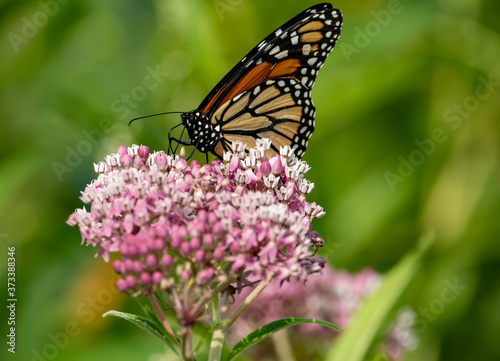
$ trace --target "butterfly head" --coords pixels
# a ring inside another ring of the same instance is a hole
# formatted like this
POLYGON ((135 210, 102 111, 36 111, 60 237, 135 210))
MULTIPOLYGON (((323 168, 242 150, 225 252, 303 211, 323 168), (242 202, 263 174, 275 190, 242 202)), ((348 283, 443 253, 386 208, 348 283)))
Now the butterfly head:
POLYGON ((220 138, 220 126, 212 124, 207 115, 197 110, 181 114, 182 121, 184 126, 187 130, 192 144, 200 151, 205 153, 213 149, 220 138))

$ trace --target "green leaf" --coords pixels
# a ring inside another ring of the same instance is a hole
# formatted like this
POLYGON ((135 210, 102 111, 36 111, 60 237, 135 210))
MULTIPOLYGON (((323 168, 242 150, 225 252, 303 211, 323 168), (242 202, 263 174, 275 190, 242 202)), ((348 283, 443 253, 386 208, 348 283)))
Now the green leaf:
POLYGON ((329 322, 315 319, 307 318, 286 318, 271 322, 261 327, 248 335, 239 342, 234 347, 227 357, 226 357, 225 361, 229 361, 235 358, 234 357, 247 348, 260 341, 264 338, 280 330, 290 326, 306 323, 315 323, 342 331, 341 329, 329 322))
POLYGON ((413 278, 420 266, 422 257, 432 242, 433 237, 429 235, 425 235, 420 238, 417 248, 405 256, 386 276, 381 286, 375 294, 367 300, 356 314, 353 321, 343 334, 338 338, 325 359, 327 361, 361 361, 365 359, 370 348, 378 333, 385 324, 392 312, 395 308, 399 299, 413 278))
POLYGON ((164 332, 153 322, 143 317, 132 314, 111 310, 103 314, 103 317, 112 316, 118 317, 128 321, 134 324, 150 334, 154 336, 162 342, 168 347, 172 350, 180 357, 181 356, 179 347, 177 342, 173 338, 170 334, 164 332))
POLYGON ((207 330, 206 331, 204 335, 200 340, 194 349, 194 354, 197 354, 199 350, 203 344, 208 338, 209 337, 211 337, 213 332, 215 329, 220 327, 220 326, 229 322, 229 320, 224 320, 214 325, 207 330))

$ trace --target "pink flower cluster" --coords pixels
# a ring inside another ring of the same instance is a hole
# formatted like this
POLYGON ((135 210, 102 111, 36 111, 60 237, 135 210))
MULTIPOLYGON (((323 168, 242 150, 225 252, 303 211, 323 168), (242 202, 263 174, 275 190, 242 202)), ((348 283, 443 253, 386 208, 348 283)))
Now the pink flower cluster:
MULTIPOLYGON (((185 159, 160 152, 151 153, 146 146, 119 147, 117 153, 106 156, 106 161, 94 165, 98 176, 82 193, 81 200, 90 206, 90 212, 83 207, 72 213, 66 223, 72 226, 79 225, 83 242, 99 248, 98 253, 107 261, 112 253, 118 253, 121 257, 113 262, 114 271, 121 276, 117 283, 118 290, 135 295, 164 290, 172 300, 172 308, 184 314, 185 322, 193 321, 198 315, 185 315, 187 307, 201 300, 203 291, 222 285, 228 286, 237 282, 240 287, 271 277, 277 280, 305 280, 309 274, 319 273, 324 265, 324 259, 314 256, 316 248, 324 243, 316 232, 311 232, 311 220, 325 215, 322 208, 314 203, 308 203, 304 197, 315 186, 303 178, 309 168, 306 163, 297 159, 288 146, 268 159, 266 155, 271 143, 264 139, 258 141, 256 147, 246 152, 244 143, 236 142, 232 145, 232 151, 225 154, 224 161, 216 160, 202 166, 193 160, 189 165, 185 159)), ((203 306, 198 304, 194 313, 199 313, 203 306)))
MULTIPOLYGON (((270 284, 239 318, 231 330, 234 341, 238 341, 257 328, 277 319, 291 317, 315 318, 328 321, 343 329, 348 328, 356 311, 360 308, 364 300, 376 291, 381 282, 381 276, 370 268, 366 268, 357 273, 350 273, 344 270, 334 270, 326 265, 321 277, 310 277, 305 284, 301 282, 292 282, 285 287, 281 287, 275 283, 270 284)), ((388 330, 384 340, 381 345, 381 350, 387 359, 394 361, 402 359, 405 351, 413 348, 417 340, 412 327, 415 317, 414 312, 408 309, 404 309, 399 314, 388 330)), ((317 324, 305 324, 288 329, 289 336, 302 340, 307 339, 310 343, 320 340, 324 341, 315 346, 311 345, 310 350, 325 351, 324 346, 330 347, 330 342, 324 342, 333 339, 340 333, 317 324)), ((241 294, 236 296, 235 306, 248 294, 250 290, 244 290, 241 294)), ((269 348, 259 351, 265 354, 269 348)), ((309 354, 308 359, 315 359, 309 354)))

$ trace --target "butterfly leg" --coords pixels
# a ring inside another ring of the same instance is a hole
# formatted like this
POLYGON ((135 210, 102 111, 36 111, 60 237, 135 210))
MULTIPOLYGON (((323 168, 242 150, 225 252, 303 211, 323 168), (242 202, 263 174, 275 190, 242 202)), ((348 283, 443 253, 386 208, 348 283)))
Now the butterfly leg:
MULTIPOLYGON (((188 160, 192 157, 195 151, 196 151, 199 144, 201 140, 201 138, 198 138, 198 140, 195 145, 194 148, 190 154, 187 159, 188 160)), ((193 144, 188 144, 191 145, 193 144)))
MULTIPOLYGON (((171 128, 168 134, 169 145, 168 146, 168 154, 170 154, 171 149, 175 155, 177 149, 177 147, 175 151, 173 151, 172 144, 171 144, 173 139, 174 140, 178 143, 180 142, 180 140, 176 138, 171 136, 171 132, 176 128, 182 125, 182 123, 179 124, 171 128)), ((182 139, 182 134, 184 133, 181 133, 181 137, 182 139)), ((191 145, 189 144, 183 144, 186 145, 191 145)))

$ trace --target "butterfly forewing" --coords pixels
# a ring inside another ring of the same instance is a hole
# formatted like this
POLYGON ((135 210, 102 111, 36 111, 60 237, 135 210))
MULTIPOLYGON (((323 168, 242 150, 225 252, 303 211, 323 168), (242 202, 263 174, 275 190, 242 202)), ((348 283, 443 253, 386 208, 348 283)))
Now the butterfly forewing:
POLYGON ((273 32, 248 53, 217 85, 209 94, 197 109, 210 115, 215 111, 217 107, 246 90, 264 81, 280 77, 294 77, 304 81, 311 87, 319 69, 334 45, 339 36, 342 23, 342 13, 337 9, 333 9, 330 3, 316 5, 304 11, 273 32))

